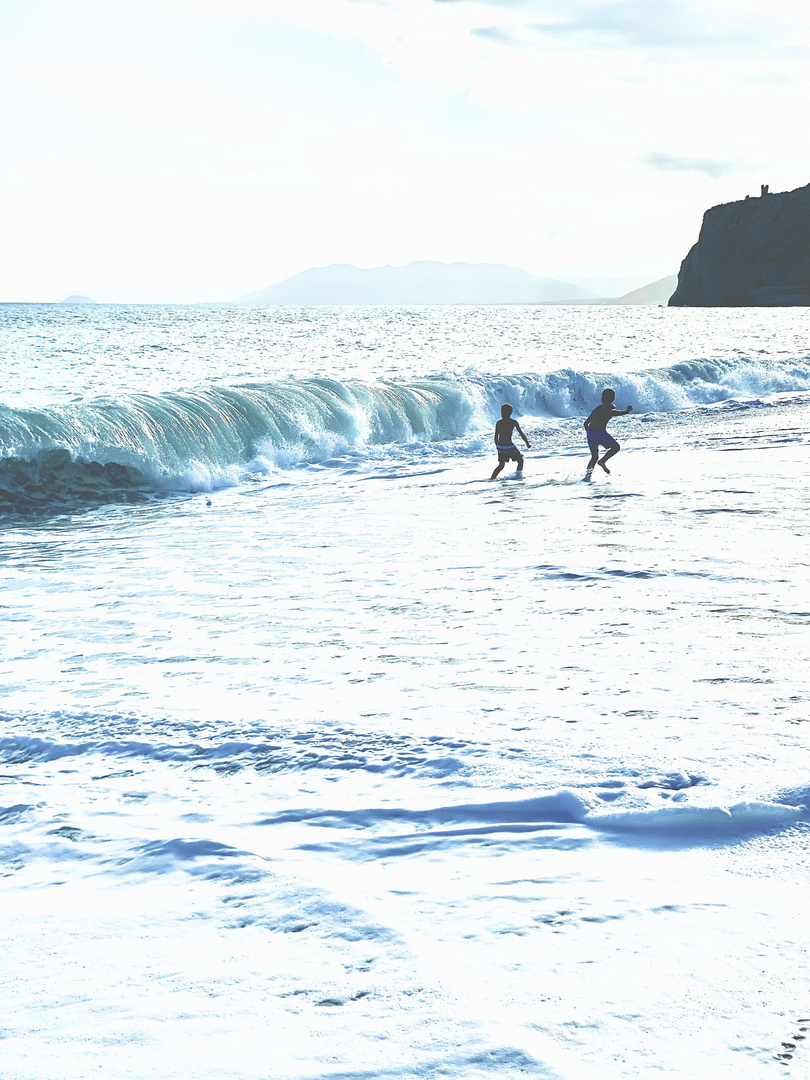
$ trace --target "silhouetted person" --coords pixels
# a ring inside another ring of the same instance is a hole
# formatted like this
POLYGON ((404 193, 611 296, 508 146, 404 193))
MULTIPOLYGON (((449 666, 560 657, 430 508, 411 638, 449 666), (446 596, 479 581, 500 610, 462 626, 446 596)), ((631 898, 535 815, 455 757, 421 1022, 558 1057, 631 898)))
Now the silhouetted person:
POLYGON ((498 456, 498 464, 490 479, 495 479, 503 469, 508 461, 513 460, 517 462, 516 475, 522 474, 524 459, 514 444, 513 439, 513 431, 517 431, 525 443, 527 448, 531 447, 524 433, 517 422, 511 418, 512 409, 511 405, 506 404, 501 407, 501 419, 496 423, 494 439, 498 456))
POLYGON ((632 411, 632 406, 628 405, 625 410, 617 410, 614 405, 615 393, 612 389, 605 389, 602 394, 602 402, 593 410, 584 423, 587 434, 588 445, 591 452, 591 458, 587 467, 587 472, 589 476, 597 463, 609 474, 606 462, 619 452, 620 444, 607 433, 607 425, 613 417, 626 414, 632 411), (599 449, 601 445, 606 451, 603 457, 599 460, 599 449))

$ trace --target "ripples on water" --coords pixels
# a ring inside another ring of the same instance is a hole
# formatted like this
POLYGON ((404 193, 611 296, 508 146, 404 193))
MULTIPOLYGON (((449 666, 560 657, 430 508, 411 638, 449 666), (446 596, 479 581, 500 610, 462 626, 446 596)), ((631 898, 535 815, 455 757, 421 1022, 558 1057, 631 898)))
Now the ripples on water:
POLYGON ((809 360, 804 309, 677 309, 638 307, 540 307, 284 308, 128 306, 0 305, 0 329, 4 366, 3 404, 30 407, 137 390, 153 393, 189 389, 203 383, 294 377, 358 378, 420 377, 471 370, 496 375, 564 369, 617 372, 669 367, 681 361, 785 358, 809 360))
POLYGON ((5 890, 1 991, 10 1076, 74 1079, 100 1067, 114 1077, 172 1076, 627 1077, 658 1075, 675 1060, 679 1076, 769 1077, 806 1013, 806 804, 810 794, 806 669, 808 372, 800 311, 719 312, 586 308, 405 310, 83 309, 1 308, 9 369, 2 403, 15 424, 87 418, 103 404, 108 418, 134 393, 200 405, 218 386, 269 384, 271 405, 287 375, 313 389, 312 376, 362 382, 386 416, 374 379, 484 388, 468 410, 430 421, 466 425, 413 440, 388 429, 387 441, 331 443, 318 432, 286 459, 249 445, 236 472, 189 460, 186 488, 156 482, 165 452, 128 477, 125 462, 81 462, 65 447, 4 459, 5 479, 22 470, 1 534, 3 656, 0 737, 0 872, 5 890), (624 395, 648 393, 699 393, 613 422, 623 448, 610 475, 585 484, 581 420, 575 409, 522 416, 531 444, 524 481, 485 482, 492 468, 491 427, 501 393, 548 403, 556 383, 586 395, 606 371, 624 395), (711 369, 680 383, 674 368, 708 360, 711 369))

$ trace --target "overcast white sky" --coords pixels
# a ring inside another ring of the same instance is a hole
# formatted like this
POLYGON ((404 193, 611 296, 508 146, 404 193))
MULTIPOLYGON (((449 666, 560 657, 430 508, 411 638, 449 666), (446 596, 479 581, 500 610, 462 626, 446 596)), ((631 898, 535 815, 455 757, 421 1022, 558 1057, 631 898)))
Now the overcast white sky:
POLYGON ((367 267, 427 260, 505 263, 564 280, 609 277, 644 283, 677 271, 708 206, 759 192, 761 181, 780 191, 810 182, 806 137, 810 82, 810 11, 791 0, 162 0, 5 0, 0 8, 0 195, 3 219, 0 300, 56 300, 73 291, 104 299, 227 299, 274 283, 310 266, 341 262, 367 267))

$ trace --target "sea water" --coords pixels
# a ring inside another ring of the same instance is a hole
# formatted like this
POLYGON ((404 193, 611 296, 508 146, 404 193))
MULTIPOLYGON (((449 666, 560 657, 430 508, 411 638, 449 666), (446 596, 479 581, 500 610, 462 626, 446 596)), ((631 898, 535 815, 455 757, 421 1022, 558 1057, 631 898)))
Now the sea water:
POLYGON ((714 1077, 732 1080, 810 1074, 807 904, 810 692, 807 679, 810 354, 804 310, 702 310, 604 307, 404 308, 73 307, 0 306, 0 488, 3 602, 0 728, 0 1069, 3 1080, 172 1077, 241 1080, 714 1077), (608 385, 635 411, 610 425, 623 451, 587 482, 583 420, 608 385), (510 403, 531 443, 522 479, 487 480, 496 462, 491 434, 502 403, 510 403))

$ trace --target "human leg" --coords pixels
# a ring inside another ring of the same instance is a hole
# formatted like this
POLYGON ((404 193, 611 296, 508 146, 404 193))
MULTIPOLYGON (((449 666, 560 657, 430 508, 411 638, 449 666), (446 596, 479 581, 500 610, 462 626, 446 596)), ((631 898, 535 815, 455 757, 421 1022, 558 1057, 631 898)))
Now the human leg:
POLYGON ((608 440, 602 444, 606 446, 606 451, 598 462, 598 463, 608 475, 610 471, 605 463, 618 453, 620 449, 620 444, 615 440, 608 436, 608 440))
POLYGON ((591 457, 586 468, 587 473, 591 473, 598 461, 600 445, 598 437, 596 437, 589 432, 588 435, 588 446, 591 453, 591 457))
POLYGON ((495 479, 500 473, 511 458, 511 456, 507 448, 497 447, 498 457, 498 464, 491 476, 490 479, 495 479))

